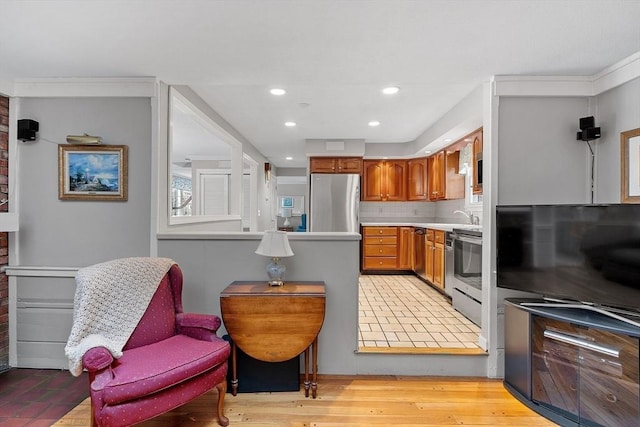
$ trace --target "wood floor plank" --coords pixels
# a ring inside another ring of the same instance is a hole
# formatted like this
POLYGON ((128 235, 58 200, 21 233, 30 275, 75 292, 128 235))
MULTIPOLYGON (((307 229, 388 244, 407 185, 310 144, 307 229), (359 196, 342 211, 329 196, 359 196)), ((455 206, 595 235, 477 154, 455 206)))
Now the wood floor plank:
MULTIPOLYGON (((547 427, 555 424, 538 415, 510 395, 503 386, 501 381, 477 378, 408 377, 404 376, 338 376, 328 375, 319 377, 318 395, 316 399, 304 398, 304 392, 252 393, 240 393, 236 396, 227 395, 225 401, 225 414, 230 420, 230 426, 257 427, 282 427, 407 426, 460 426, 470 427, 507 426, 547 427)), ((217 427, 215 412, 217 396, 215 389, 184 406, 138 425, 142 427, 163 427, 174 426, 217 427)), ((60 427, 89 426, 90 402, 88 398, 54 425, 60 427)))

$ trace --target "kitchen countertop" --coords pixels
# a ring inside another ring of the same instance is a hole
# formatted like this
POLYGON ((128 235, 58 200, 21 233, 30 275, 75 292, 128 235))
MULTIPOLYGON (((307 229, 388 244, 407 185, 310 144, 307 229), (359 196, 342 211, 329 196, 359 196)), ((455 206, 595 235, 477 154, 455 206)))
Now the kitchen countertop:
POLYGON ((363 226, 400 226, 424 228, 436 229, 446 231, 451 231, 455 228, 461 229, 482 230, 482 225, 477 225, 453 223, 419 222, 411 222, 400 219, 399 221, 377 221, 373 220, 359 223, 363 226))

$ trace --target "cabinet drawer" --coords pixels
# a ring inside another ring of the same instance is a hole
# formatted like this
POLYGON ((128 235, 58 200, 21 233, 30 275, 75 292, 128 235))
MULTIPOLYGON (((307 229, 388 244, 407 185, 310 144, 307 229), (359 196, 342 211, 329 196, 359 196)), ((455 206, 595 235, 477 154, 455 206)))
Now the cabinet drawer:
POLYGON ((397 236, 382 236, 365 236, 363 241, 365 246, 368 245, 397 245, 397 236))
POLYGON ((445 232, 441 230, 435 230, 434 232, 435 238, 435 242, 438 243, 444 244, 445 240, 445 232))
POLYGON ((425 235, 426 233, 426 239, 430 241, 434 241, 434 230, 432 229, 427 229, 425 235))
POLYGON ((366 257, 393 257, 397 256, 397 247, 394 245, 364 245, 364 253, 366 257))
POLYGON ((397 227, 364 227, 364 235, 367 236, 397 236, 397 227))
POLYGON ((363 266, 365 270, 386 269, 395 269, 397 264, 397 259, 394 257, 365 257, 364 259, 363 266))

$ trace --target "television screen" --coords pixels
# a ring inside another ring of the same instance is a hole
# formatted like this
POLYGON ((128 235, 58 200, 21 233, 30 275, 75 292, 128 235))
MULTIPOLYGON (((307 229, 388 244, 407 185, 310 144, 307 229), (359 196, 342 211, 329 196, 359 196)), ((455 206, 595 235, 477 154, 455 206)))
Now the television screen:
POLYGON ((581 302, 605 307, 619 308, 640 313, 640 205, 620 204, 616 205, 542 205, 498 206, 496 210, 497 250, 497 287, 536 293, 549 298, 581 302))

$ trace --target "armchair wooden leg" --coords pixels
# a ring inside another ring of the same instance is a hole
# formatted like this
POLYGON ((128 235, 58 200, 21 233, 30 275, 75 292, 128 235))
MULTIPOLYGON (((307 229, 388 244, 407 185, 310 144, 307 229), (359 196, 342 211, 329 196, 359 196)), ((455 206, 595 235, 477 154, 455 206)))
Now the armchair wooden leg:
POLYGON ((225 377, 216 387, 218 393, 217 416, 219 425, 225 427, 229 425, 229 421, 227 417, 223 413, 224 400, 227 387, 227 381, 225 377))
POLYGON ((90 411, 91 423, 91 427, 98 427, 98 425, 96 421, 95 416, 93 400, 89 400, 91 401, 90 411))

